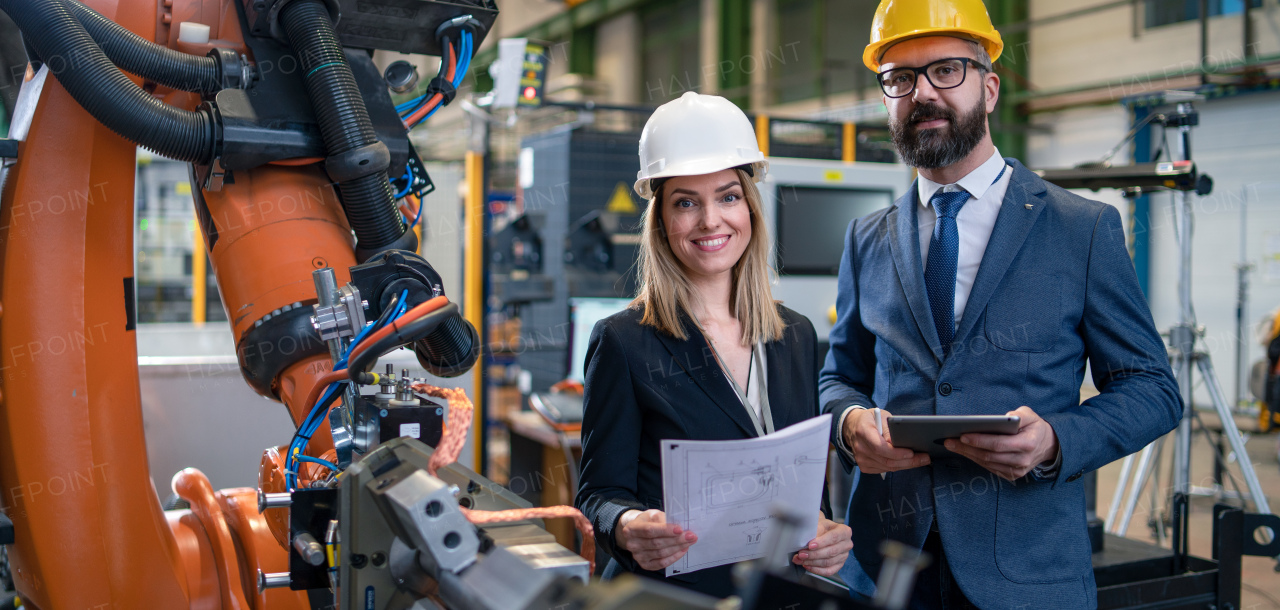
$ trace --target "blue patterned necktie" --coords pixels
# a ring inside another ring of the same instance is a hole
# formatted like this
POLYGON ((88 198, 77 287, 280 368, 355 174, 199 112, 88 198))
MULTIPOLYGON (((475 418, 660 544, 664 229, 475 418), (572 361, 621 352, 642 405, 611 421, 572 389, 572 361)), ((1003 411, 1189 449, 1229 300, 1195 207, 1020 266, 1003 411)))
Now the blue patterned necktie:
POLYGON ((957 272, 959 241, 956 216, 965 203, 971 198, 967 191, 944 192, 940 190, 931 197, 930 203, 938 216, 930 242, 927 262, 924 274, 931 312, 945 354, 948 350, 955 334, 954 306, 957 272))

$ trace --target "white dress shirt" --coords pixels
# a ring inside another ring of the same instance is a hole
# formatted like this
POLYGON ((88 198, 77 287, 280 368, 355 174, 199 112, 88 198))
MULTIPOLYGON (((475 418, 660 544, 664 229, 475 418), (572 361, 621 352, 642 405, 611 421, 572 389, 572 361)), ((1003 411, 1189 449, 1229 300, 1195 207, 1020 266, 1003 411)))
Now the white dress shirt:
MULTIPOLYGON (((970 193, 972 199, 968 199, 956 216, 959 245, 954 309, 956 325, 961 320, 971 290, 1013 174, 997 150, 987 161, 952 185, 940 185, 920 175, 917 181, 918 204, 916 210, 919 227, 919 239, 922 264, 921 273, 927 264, 929 246, 937 219, 936 211, 930 207, 930 200, 937 191, 945 189, 949 192, 961 189, 970 193)), ((845 409, 840 416, 839 429, 843 432, 845 418, 855 409, 865 409, 864 405, 854 405, 845 409)), ((846 446, 842 433, 838 437, 838 448, 852 458, 852 451, 846 446)), ((1049 468, 1036 468, 1039 473, 1054 471, 1061 458, 1061 453, 1049 468)))

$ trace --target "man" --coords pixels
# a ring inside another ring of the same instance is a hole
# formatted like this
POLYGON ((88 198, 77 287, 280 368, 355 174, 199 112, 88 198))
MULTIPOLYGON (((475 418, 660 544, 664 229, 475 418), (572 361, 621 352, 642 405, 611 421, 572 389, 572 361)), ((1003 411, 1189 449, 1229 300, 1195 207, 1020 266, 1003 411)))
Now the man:
POLYGON ((848 466, 860 468, 848 509, 855 550, 840 574, 858 595, 872 595, 881 564, 878 541, 888 537, 927 551, 935 560, 920 576, 913 603, 918 608, 1011 607, 1083 608, 1097 606, 1081 476, 1140 448, 1174 428, 1184 412, 1165 352, 1128 256, 1119 214, 1113 207, 1078 197, 1041 180, 1016 160, 1001 158, 989 135, 987 116, 997 105, 1000 79, 991 70, 1003 47, 980 0, 882 0, 863 61, 879 75, 895 144, 904 160, 919 170, 919 180, 894 206, 850 223, 839 273, 838 317, 820 382, 820 402, 835 418, 832 437, 848 466), (970 434, 944 443, 951 453, 938 459, 893 446, 889 433, 878 434, 876 416, 1010 414, 1022 419, 1015 435, 970 434), (1099 395, 1082 403, 1078 399, 1087 360, 1099 395))

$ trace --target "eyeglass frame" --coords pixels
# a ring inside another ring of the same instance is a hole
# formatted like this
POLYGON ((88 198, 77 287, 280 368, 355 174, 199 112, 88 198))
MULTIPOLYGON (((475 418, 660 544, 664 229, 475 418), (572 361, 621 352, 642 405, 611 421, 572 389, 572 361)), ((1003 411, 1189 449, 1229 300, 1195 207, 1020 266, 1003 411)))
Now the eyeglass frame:
POLYGON ((877 72, 877 81, 885 96, 891 99, 899 99, 910 95, 915 92, 919 78, 922 74, 934 89, 947 90, 957 88, 964 84, 967 78, 967 70, 970 64, 984 72, 992 72, 991 68, 973 58, 967 57, 950 57, 939 59, 920 67, 896 67, 877 72), (960 82, 955 85, 947 87, 938 87, 932 80, 928 73, 930 67, 939 63, 960 60, 964 69, 960 82), (890 95, 883 80, 883 75, 898 70, 909 70, 913 71, 912 87, 908 92, 897 96, 890 95))

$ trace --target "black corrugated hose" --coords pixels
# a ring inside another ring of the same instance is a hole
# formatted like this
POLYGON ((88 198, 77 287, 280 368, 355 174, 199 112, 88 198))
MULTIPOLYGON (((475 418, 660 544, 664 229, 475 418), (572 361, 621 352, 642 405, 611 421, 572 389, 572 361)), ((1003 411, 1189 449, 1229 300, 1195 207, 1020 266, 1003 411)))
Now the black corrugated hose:
POLYGON ((62 0, 63 3, 114 63, 125 71, 174 89, 204 93, 212 93, 221 89, 221 79, 217 63, 212 57, 198 56, 176 51, 144 39, 86 6, 75 0, 62 0))
POLYGON ((471 324, 460 316, 455 316, 445 321, 425 338, 414 344, 414 351, 418 361, 423 368, 437 377, 450 378, 460 375, 471 369, 479 357, 481 346, 477 332, 471 324))
POLYGON ((0 8, 14 20, 50 71, 77 102, 97 120, 118 134, 165 157, 187 162, 206 164, 213 159, 216 139, 214 118, 205 110, 187 111, 164 104, 139 88, 117 68, 60 0, 0 0, 0 8))
MULTIPOLYGON (((281 10, 280 20, 290 45, 297 55, 304 71, 307 90, 330 159, 378 142, 364 102, 335 32, 327 9, 321 0, 292 0, 281 10)), ((362 261, 386 246, 394 245, 411 250, 417 245, 396 244, 406 235, 407 227, 395 205, 394 196, 385 167, 352 180, 338 180, 338 187, 347 220, 357 239, 357 258, 362 261)))

